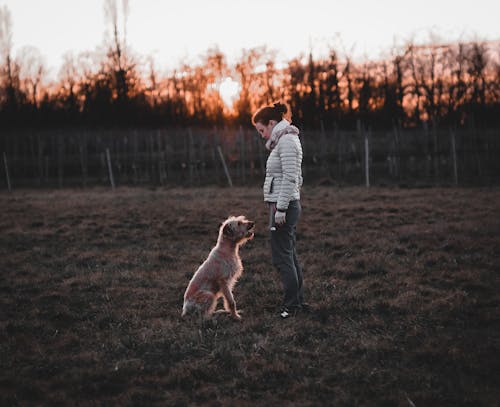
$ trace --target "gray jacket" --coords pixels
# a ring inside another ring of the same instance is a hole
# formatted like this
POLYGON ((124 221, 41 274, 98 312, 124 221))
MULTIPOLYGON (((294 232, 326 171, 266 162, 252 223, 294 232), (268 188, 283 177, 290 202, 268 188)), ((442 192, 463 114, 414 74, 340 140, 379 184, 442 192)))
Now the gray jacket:
POLYGON ((264 201, 276 203, 277 209, 284 211, 287 209, 290 201, 300 199, 300 190, 303 180, 301 167, 303 154, 297 128, 285 120, 281 120, 274 128, 270 139, 272 143, 267 142, 271 149, 266 165, 266 175, 263 188, 264 196, 264 201))

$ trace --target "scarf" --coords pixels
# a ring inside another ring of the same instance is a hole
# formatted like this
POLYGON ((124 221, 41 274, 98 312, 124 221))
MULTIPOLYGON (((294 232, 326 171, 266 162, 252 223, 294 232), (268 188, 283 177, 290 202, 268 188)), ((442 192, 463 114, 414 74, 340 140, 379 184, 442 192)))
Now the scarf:
POLYGON ((296 126, 292 125, 285 119, 284 119, 277 123, 273 129, 270 137, 266 143, 266 148, 270 151, 272 151, 278 143, 281 137, 286 134, 292 134, 299 135, 299 130, 296 126))

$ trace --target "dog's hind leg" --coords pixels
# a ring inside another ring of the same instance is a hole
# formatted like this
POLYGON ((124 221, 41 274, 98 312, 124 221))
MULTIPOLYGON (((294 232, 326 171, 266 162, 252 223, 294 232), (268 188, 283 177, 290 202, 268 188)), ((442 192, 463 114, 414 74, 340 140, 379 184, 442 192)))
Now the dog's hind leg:
POLYGON ((216 296, 212 292, 208 291, 200 291, 195 295, 194 300, 196 301, 198 308, 205 318, 210 318, 215 310, 217 303, 216 296))

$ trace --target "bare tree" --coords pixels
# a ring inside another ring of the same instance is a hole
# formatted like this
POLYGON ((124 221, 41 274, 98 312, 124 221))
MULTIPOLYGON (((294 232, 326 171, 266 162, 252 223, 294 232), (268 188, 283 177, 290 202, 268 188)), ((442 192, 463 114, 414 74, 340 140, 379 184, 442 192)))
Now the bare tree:
POLYGON ((26 46, 21 49, 17 58, 19 68, 20 68, 19 74, 20 82, 24 89, 23 89, 34 109, 38 107, 40 92, 40 88, 46 72, 43 56, 37 48, 29 46, 26 46))
POLYGON ((155 66, 155 61, 151 55, 148 59, 148 70, 147 74, 148 80, 145 90, 147 97, 148 97, 153 108, 156 108, 159 102, 160 98, 159 76, 157 70, 155 66))
POLYGON ((225 77, 229 75, 229 70, 225 55, 216 47, 215 48, 209 49, 203 59, 202 65, 204 68, 208 83, 207 96, 209 102, 207 107, 212 110, 210 114, 218 124, 223 122, 224 103, 218 90, 221 83, 225 77))
POLYGON ((495 58, 493 62, 493 72, 491 84, 491 88, 493 100, 497 102, 500 101, 500 42, 495 48, 495 58))
POLYGON ((5 7, 0 7, 0 55, 1 71, 3 86, 5 90, 5 103, 7 106, 14 107, 17 105, 17 99, 16 95, 19 89, 18 68, 12 57, 12 48, 13 44, 12 35, 12 21, 10 12, 6 5, 5 7))
POLYGON ((477 104, 480 109, 484 108, 486 101, 486 81, 487 53, 486 45, 482 43, 473 43, 469 52, 468 59, 469 63, 468 74, 471 76, 472 86, 471 92, 472 92, 471 98, 473 103, 477 104))
POLYGON ((80 104, 85 112, 89 106, 89 103, 92 98, 95 91, 95 81, 98 74, 99 63, 98 62, 99 58, 94 54, 90 52, 83 52, 77 56, 76 63, 77 73, 77 79, 79 86, 79 96, 80 104))
POLYGON ((333 110, 336 120, 338 120, 340 114, 341 106, 341 97, 339 84, 339 80, 340 70, 339 65, 338 56, 334 49, 330 49, 330 58, 328 62, 326 74, 325 87, 325 92, 327 100, 326 104, 327 110, 333 110))
POLYGON ((235 67, 236 72, 241 86, 241 90, 239 99, 236 103, 236 110, 242 123, 248 123, 250 119, 253 110, 255 106, 252 104, 251 91, 251 87, 255 77, 255 70, 261 54, 261 50, 258 48, 252 48, 254 49, 244 50, 240 58, 235 67))
POLYGON ((109 47, 108 56, 111 62, 111 68, 114 74, 117 97, 119 101, 125 101, 128 97, 129 90, 128 81, 131 67, 127 47, 127 23, 129 12, 129 4, 128 0, 121 0, 121 10, 117 4, 117 0, 105 0, 104 5, 104 12, 111 30, 111 43, 109 47))
POLYGON ((362 73, 356 78, 356 82, 359 84, 358 109, 362 119, 366 118, 366 117, 371 109, 372 104, 373 94, 372 94, 375 89, 374 81, 376 77, 374 68, 367 62, 362 65, 362 73))
POLYGON ((78 100, 77 96, 78 92, 78 72, 77 63, 75 57, 72 53, 66 53, 63 57, 63 64, 60 69, 59 73, 60 89, 60 94, 67 105, 67 108, 71 111, 77 111, 78 100))
POLYGON ((348 56, 342 73, 342 76, 346 84, 346 94, 345 99, 347 99, 348 112, 352 114, 354 107, 354 68, 351 60, 348 56))
POLYGON ((444 63, 446 64, 445 75, 447 77, 446 84, 445 95, 442 102, 443 106, 443 111, 441 115, 448 116, 451 121, 456 124, 463 120, 463 107, 465 103, 467 90, 466 77, 466 63, 465 44, 459 43, 458 45, 449 47, 447 51, 444 63))
POLYGON ((295 121, 303 121, 304 119, 303 103, 306 90, 305 80, 306 74, 305 68, 299 58, 295 58, 288 62, 288 81, 287 85, 291 107, 294 112, 295 121))
POLYGON ((424 97, 423 93, 421 89, 421 82, 423 82, 423 76, 419 76, 419 72, 422 73, 422 68, 419 67, 419 63, 415 45, 409 43, 408 49, 409 53, 408 60, 408 65, 411 75, 412 80, 412 84, 410 87, 410 92, 415 100, 414 104, 413 115, 414 120, 418 122, 421 120, 421 110, 422 98, 424 97))
POLYGON ((393 88, 392 90, 393 94, 391 97, 391 103, 389 103, 390 108, 395 116, 396 121, 403 122, 404 115, 404 101, 406 96, 411 93, 411 85, 408 79, 408 64, 407 60, 411 50, 411 47, 407 47, 401 52, 393 52, 391 64, 392 66, 392 78, 393 76, 392 84, 393 88))
POLYGON ((266 68, 264 72, 265 83, 266 87, 266 103, 269 104, 276 100, 277 96, 277 93, 275 89, 275 83, 277 72, 275 66, 275 62, 272 58, 265 62, 266 68))

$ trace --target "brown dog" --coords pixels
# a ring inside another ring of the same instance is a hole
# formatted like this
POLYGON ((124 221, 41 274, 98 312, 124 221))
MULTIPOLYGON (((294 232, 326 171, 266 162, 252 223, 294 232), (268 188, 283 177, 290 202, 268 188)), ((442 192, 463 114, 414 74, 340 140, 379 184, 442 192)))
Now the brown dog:
POLYGON ((242 319, 236 309, 236 304, 232 293, 232 289, 243 270, 241 259, 239 255, 239 247, 254 236, 254 222, 248 220, 244 216, 230 217, 221 224, 217 243, 205 261, 194 274, 185 292, 182 316, 196 312, 209 319, 214 312, 219 298, 223 297, 225 310, 237 319, 242 319))

